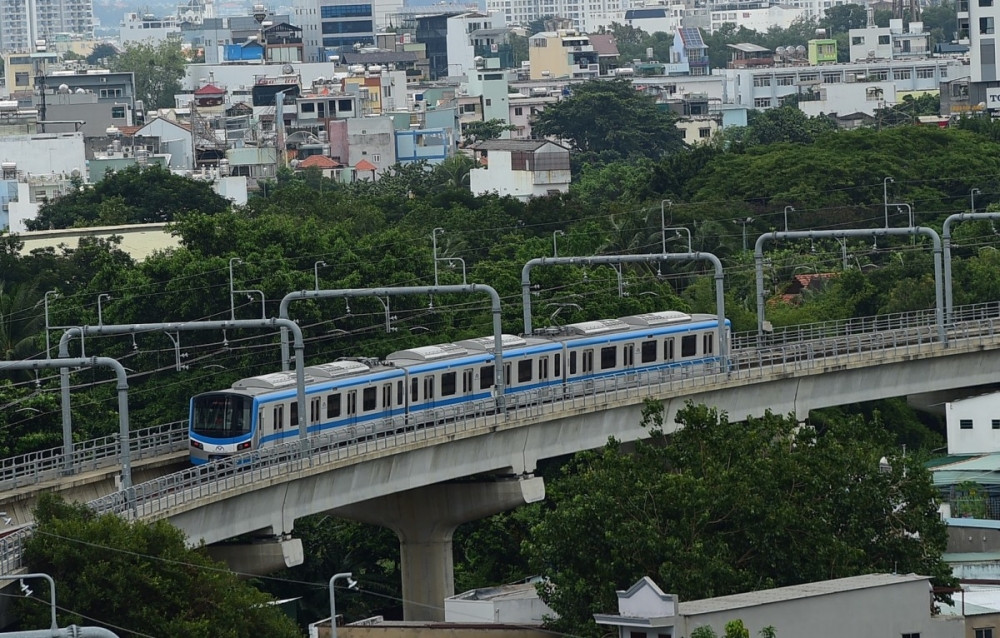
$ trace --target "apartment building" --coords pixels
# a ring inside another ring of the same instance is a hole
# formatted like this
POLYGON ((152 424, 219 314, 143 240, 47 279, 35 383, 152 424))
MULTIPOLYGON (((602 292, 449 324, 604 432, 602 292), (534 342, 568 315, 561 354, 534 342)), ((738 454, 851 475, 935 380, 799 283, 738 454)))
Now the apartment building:
POLYGON ((86 39, 93 39, 93 0, 0 0, 0 52, 26 52, 34 50, 36 41, 55 38, 57 34, 67 33, 81 36, 86 39))

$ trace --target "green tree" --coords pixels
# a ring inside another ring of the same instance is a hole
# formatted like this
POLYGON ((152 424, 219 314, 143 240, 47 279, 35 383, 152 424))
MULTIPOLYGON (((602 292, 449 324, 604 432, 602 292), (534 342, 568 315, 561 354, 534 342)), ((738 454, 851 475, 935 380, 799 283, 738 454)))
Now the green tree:
POLYGON ((491 120, 470 122, 464 125, 462 131, 464 142, 467 145, 486 140, 498 139, 504 132, 515 130, 515 126, 509 124, 503 119, 496 118, 491 120))
POLYGON ((628 79, 594 80, 574 86, 572 95, 545 108, 532 128, 538 136, 549 136, 568 141, 572 149, 582 154, 581 163, 595 160, 605 162, 619 159, 645 157, 659 159, 683 148, 682 133, 674 126, 676 117, 659 108, 652 97, 637 91, 628 79))
POLYGON ((157 45, 146 43, 130 43, 123 52, 113 59, 110 65, 114 71, 134 72, 136 98, 142 100, 146 110, 174 107, 174 95, 181 92, 181 80, 184 76, 186 62, 179 40, 169 39, 157 45))
POLYGON ((145 167, 135 165, 108 175, 92 187, 75 191, 42 205, 36 219, 25 222, 30 230, 111 224, 173 221, 178 213, 193 211, 214 214, 227 210, 229 202, 213 192, 210 185, 174 174, 156 163, 145 167))
POLYGON ((118 50, 114 45, 107 43, 101 43, 94 47, 92 51, 86 58, 88 64, 95 65, 110 64, 119 54, 118 50))
POLYGON ((863 28, 866 24, 867 20, 865 7, 857 4, 845 4, 832 7, 825 10, 825 17, 819 22, 822 26, 828 29, 831 36, 836 34, 845 33, 852 29, 858 29, 863 28))
POLYGON ((550 577, 550 586, 542 587, 542 597, 561 616, 554 626, 577 635, 595 635, 592 614, 615 608, 615 590, 625 588, 647 574, 664 589, 688 600, 874 572, 904 571, 931 574, 939 585, 954 582, 942 558, 947 532, 936 511, 938 494, 919 458, 902 454, 880 430, 856 418, 832 422, 821 429, 799 426, 796 419, 772 414, 738 423, 704 406, 687 406, 676 415, 680 429, 667 438, 663 433, 663 406, 650 402, 644 412, 644 422, 651 428, 652 442, 638 442, 630 454, 613 440, 601 451, 579 454, 547 488, 550 506, 524 546, 535 568, 550 577), (888 457, 890 471, 880 471, 880 457, 888 457))
MULTIPOLYGON (((200 550, 187 549, 183 533, 162 520, 150 523, 128 522, 115 514, 97 515, 84 505, 69 505, 51 493, 41 495, 35 513, 36 529, 25 545, 25 561, 31 571, 50 574, 58 584, 57 599, 63 611, 60 615, 60 624, 94 625, 100 623, 138 633, 163 637, 242 638, 248 636, 296 637, 300 635, 292 620, 271 604, 272 598, 242 581, 222 564, 210 559, 200 550)), ((24 628, 48 626, 48 588, 38 587, 34 599, 17 599, 18 615, 24 628)))

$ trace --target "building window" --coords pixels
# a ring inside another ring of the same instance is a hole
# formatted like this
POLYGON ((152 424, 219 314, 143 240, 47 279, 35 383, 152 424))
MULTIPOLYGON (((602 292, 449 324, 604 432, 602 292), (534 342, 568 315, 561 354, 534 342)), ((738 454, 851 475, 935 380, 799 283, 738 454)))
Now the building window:
POLYGON ((979 19, 979 30, 980 34, 985 34, 987 35, 994 34, 994 17, 985 17, 979 19))
POLYGON ((371 159, 373 163, 379 163, 381 160, 380 154, 371 154, 371 159))
POLYGON ((881 45, 889 45, 890 43, 890 36, 888 35, 880 35, 878 38, 878 44, 881 45))
POLYGON ((698 133, 699 131, 699 138, 704 139, 711 137, 711 127, 700 127, 698 133))
POLYGON ((973 419, 960 419, 960 429, 965 430, 969 430, 973 429, 973 419))
POLYGON ((114 106, 111 110, 111 117, 114 119, 124 119, 126 115, 125 106, 114 106))
POLYGON ((754 108, 769 108, 771 105, 771 98, 754 98, 754 108))
POLYGON ((842 74, 838 72, 839 73, 824 73, 822 77, 822 81, 829 84, 836 83, 840 83, 842 80, 842 74))
POLYGON ((485 100, 485 104, 486 106, 490 106, 492 105, 492 101, 490 98, 486 98, 485 100))
POLYGON ((869 81, 888 81, 888 70, 884 69, 879 69, 870 71, 868 78, 869 81))
POLYGON ((865 38, 862 36, 852 36, 851 46, 863 46, 865 43, 865 38))
POLYGON ((777 76, 776 81, 777 86, 790 86, 794 85, 795 79, 794 75, 788 75, 786 76, 777 76))
POLYGON ((893 72, 893 80, 907 80, 911 79, 912 75, 911 69, 895 69, 893 72))
POLYGON ((811 82, 815 82, 819 80, 818 74, 812 73, 803 73, 799 75, 799 81, 803 83, 811 82))
POLYGON ((754 76, 753 83, 754 87, 767 87, 771 85, 771 76, 754 76))
MULTIPOLYGON (((924 67, 916 69, 916 77, 919 79, 933 79, 935 76, 935 71, 933 67, 924 67)), ((989 18, 991 27, 992 30, 993 18, 989 18)))
POLYGON ((993 0, 978 0, 979 6, 982 7, 992 7, 993 5, 993 0))
POLYGON ((913 632, 911 633, 903 633, 901 634, 901 638, 920 638, 920 633, 918 632, 913 632))
POLYGON ((991 423, 993 431, 994 430, 1000 430, 1000 419, 993 419, 991 423))
POLYGON ((523 108, 521 107, 515 107, 514 112, 515 116, 522 116, 523 114, 523 108))
POLYGON ((315 113, 315 103, 303 103, 301 106, 301 111, 304 113, 315 113))
POLYGON ((980 628, 974 630, 974 638, 993 638, 993 627, 987 628, 980 628))

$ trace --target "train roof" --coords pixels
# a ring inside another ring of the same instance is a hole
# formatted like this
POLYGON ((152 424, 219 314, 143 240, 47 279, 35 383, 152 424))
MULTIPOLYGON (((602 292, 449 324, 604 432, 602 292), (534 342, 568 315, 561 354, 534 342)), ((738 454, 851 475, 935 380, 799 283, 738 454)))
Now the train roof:
MULTIPOLYGON (((232 389, 252 391, 257 390, 269 391, 278 390, 295 387, 297 378, 295 371, 282 371, 242 379, 237 381, 232 384, 232 389)), ((308 376, 305 381, 307 385, 316 381, 308 376)), ((255 394, 260 392, 251 392, 255 394)))
POLYGON ((332 379, 352 375, 365 373, 371 371, 371 366, 359 361, 347 359, 305 367, 305 372, 308 376, 325 379, 332 379))

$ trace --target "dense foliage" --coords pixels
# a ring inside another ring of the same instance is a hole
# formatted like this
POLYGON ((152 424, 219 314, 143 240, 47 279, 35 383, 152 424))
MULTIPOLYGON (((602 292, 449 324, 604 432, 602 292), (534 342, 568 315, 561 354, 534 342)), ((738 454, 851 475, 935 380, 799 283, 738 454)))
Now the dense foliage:
POLYGON ((29 230, 42 230, 75 226, 92 226, 173 221, 178 213, 195 211, 213 215, 229 208, 229 202, 213 192, 210 183, 196 181, 176 175, 158 164, 146 166, 134 165, 119 171, 109 173, 93 186, 80 186, 75 191, 44 204, 40 209, 37 218, 26 222, 29 230))
POLYGON ((186 61, 181 46, 180 39, 168 39, 158 44, 133 42, 128 44, 122 52, 107 59, 112 71, 132 72, 134 76, 136 99, 143 101, 146 110, 175 107, 174 95, 182 93, 181 80, 184 76, 186 61))
MULTIPOLYGON (((164 521, 131 523, 114 514, 97 516, 84 505, 68 505, 52 494, 41 494, 35 514, 36 529, 26 543, 24 559, 33 572, 47 573, 56 580, 60 626, 98 624, 132 633, 168 638, 243 638, 247 636, 292 637, 301 636, 292 620, 271 603, 272 599, 227 570, 224 564, 209 559, 202 551, 186 548, 183 534, 164 521)), ((32 584, 34 597, 16 599, 16 615, 25 629, 49 626, 49 588, 32 584)))
POLYGON ((613 440, 602 451, 579 454, 547 488, 547 507, 524 546, 535 568, 551 580, 539 591, 560 617, 555 628, 577 635, 600 635, 592 615, 616 609, 616 592, 648 575, 665 590, 689 600, 875 572, 929 573, 942 587, 954 583, 949 568, 940 558, 946 544, 946 529, 937 512, 937 492, 919 456, 902 454, 875 424, 857 418, 834 421, 819 429, 799 426, 794 418, 771 415, 737 424, 705 406, 688 406, 677 415, 682 428, 669 437, 662 435, 662 406, 649 404, 645 415, 653 438, 627 453, 613 440))

